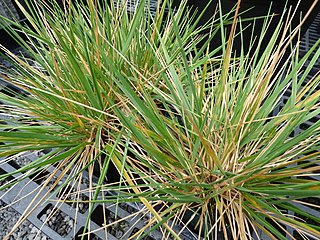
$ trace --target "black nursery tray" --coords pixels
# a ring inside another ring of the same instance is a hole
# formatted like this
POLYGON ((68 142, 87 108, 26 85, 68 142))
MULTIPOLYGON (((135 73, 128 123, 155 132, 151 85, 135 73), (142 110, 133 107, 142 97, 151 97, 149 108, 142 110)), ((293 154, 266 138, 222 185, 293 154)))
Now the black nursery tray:
MULTIPOLYGON (((73 189, 67 188, 63 188, 57 192, 58 185, 54 190, 50 189, 51 183, 39 194, 40 185, 45 181, 49 173, 57 170, 52 166, 51 168, 38 174, 23 180, 5 193, 0 191, 0 199, 13 208, 19 213, 22 214, 30 203, 34 201, 33 207, 43 197, 48 193, 50 197, 48 201, 42 205, 37 206, 35 210, 26 219, 39 229, 46 235, 55 240, 76 240, 81 239, 80 234, 82 234, 87 220, 89 206, 86 202, 89 198, 85 191, 80 196, 83 203, 75 204, 72 195, 68 195, 64 193, 73 189), (62 203, 57 203, 61 198, 68 202, 62 203)), ((106 203, 104 204, 96 204, 93 210, 90 220, 90 230, 95 232, 90 234, 90 240, 103 240, 107 238, 111 240, 122 239, 127 239, 141 229, 149 221, 149 217, 141 214, 130 216, 138 212, 142 209, 142 205, 138 204, 121 204, 117 205, 106 203), (116 224, 106 228, 106 232, 103 226, 105 222, 103 217, 106 217, 106 222, 111 223, 120 219, 126 219, 116 224)), ((13 159, 9 162, 0 164, 0 173, 4 173, 13 172, 24 164, 32 161, 38 157, 41 152, 30 152, 22 155, 17 158, 13 159)), ((162 234, 158 231, 151 231, 143 240, 162 240, 162 234)), ((197 236, 184 230, 181 237, 186 240, 196 240, 197 236)), ((88 178, 84 177, 81 189, 85 190, 88 186, 88 178)), ((21 174, 16 174, 13 178, 6 180, 9 181, 21 177, 21 174)), ((176 226, 174 228, 176 232, 180 231, 182 227, 176 226)), ((60 187, 67 179, 61 179, 60 187)), ((105 195, 110 195, 110 192, 106 192, 105 195)), ((59 175, 59 171, 55 174, 59 175)))

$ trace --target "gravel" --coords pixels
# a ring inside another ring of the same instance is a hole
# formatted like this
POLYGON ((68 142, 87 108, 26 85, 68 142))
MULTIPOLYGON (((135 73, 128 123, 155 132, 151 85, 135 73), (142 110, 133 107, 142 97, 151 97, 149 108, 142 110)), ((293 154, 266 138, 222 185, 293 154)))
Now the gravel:
MULTIPOLYGON (((51 238, 50 238, 43 233, 41 231, 28 221, 25 221, 18 227, 8 239, 9 240, 51 240, 51 238)), ((15 224, 18 220, 20 216, 21 215, 12 208, 13 207, 8 207, 4 202, 0 200, 0 239, 4 239, 5 236, 11 231, 15 224)))
MULTIPOLYGON (((41 221, 62 237, 66 237, 72 230, 74 226, 74 219, 63 212, 54 208, 54 204, 48 204, 44 209, 37 217, 41 221)), ((49 239, 42 233, 38 234, 39 230, 33 225, 26 220, 8 240, 17 240, 15 239, 28 240, 34 239, 39 240, 49 239)), ((1 210, 0 225, 0 240, 11 230, 14 224, 20 218, 20 214, 10 207, 1 210), (6 224, 6 228, 3 227, 5 219, 7 218, 8 214, 11 214, 10 219, 12 219, 12 224, 6 224)), ((78 197, 80 197, 82 201, 88 201, 89 198, 83 194, 79 196, 72 194, 73 190, 62 188, 58 194, 58 197, 68 201, 67 204, 77 209, 80 213, 85 214, 89 207, 89 203, 81 203, 77 204, 73 201, 78 197)), ((119 239, 131 228, 130 223, 123 221, 107 228, 107 232, 119 239)), ((28 152, 11 159, 16 164, 14 165, 24 166, 29 163, 34 159, 34 154, 38 155, 42 153, 34 153, 28 152)), ((134 207, 122 203, 119 207, 128 212, 133 213, 137 211, 134 207)), ((107 222, 111 223, 118 219, 113 212, 107 211, 109 212, 107 222)), ((84 178, 81 183, 88 187, 88 181, 84 178)), ((46 178, 36 179, 40 185, 46 178)), ((91 236, 95 239, 100 239, 96 236, 91 236)), ((1 205, 5 206, 4 201, 1 205)), ((1 184, 5 183, 3 180, 1 184)), ((61 180, 60 186, 63 182, 61 180)))
POLYGON ((54 207, 53 205, 49 204, 45 212, 41 214, 39 218, 42 222, 46 223, 49 227, 63 237, 67 236, 71 231, 74 225, 74 220, 69 216, 60 210, 55 208, 54 207))
POLYGON ((78 195, 74 194, 70 195, 70 194, 65 195, 67 196, 61 196, 61 198, 65 200, 67 205, 71 206, 81 213, 84 214, 89 208, 89 202, 88 204, 89 199, 90 198, 83 194, 78 195), (78 199, 80 199, 80 202, 77 202, 78 199))

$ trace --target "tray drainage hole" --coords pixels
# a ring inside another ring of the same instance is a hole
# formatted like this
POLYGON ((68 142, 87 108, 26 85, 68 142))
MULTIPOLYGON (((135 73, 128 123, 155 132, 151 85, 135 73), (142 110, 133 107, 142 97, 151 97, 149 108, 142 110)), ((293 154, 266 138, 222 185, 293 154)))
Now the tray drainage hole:
POLYGON ((311 128, 311 124, 306 123, 302 123, 299 127, 302 131, 307 130, 310 126, 311 128))
MULTIPOLYGON (((101 227, 106 226, 104 225, 110 224, 120 219, 120 218, 115 216, 115 214, 107 209, 105 209, 102 205, 98 205, 92 213, 91 218, 91 220, 101 227)), ((119 239, 125 236, 128 232, 130 228, 130 226, 129 222, 123 220, 123 221, 118 222, 111 225, 111 226, 107 227, 107 232, 109 233, 118 239, 119 239)))
MULTIPOLYGON (((4 186, 6 184, 14 181, 14 178, 11 176, 7 176, 9 177, 4 178, 6 179, 0 180, 0 187, 4 186)), ((7 173, 7 172, 1 168, 0 169, 0 175, 8 174, 7 173)))
POLYGON ((310 215, 314 217, 314 219, 311 217, 310 218, 299 214, 297 213, 294 214, 296 220, 301 221, 303 220, 305 223, 313 225, 317 227, 320 227, 320 223, 319 222, 315 220, 316 218, 310 211, 309 214, 310 215))
MULTIPOLYGON (((93 233, 89 233, 91 234, 85 235, 84 239, 89 240, 102 240, 102 239, 98 237, 98 236, 93 233)), ((82 227, 82 229, 81 227, 79 231, 78 231, 73 239, 74 240, 80 240, 82 239, 82 235, 84 232, 84 227, 82 227)), ((85 233, 88 233, 87 229, 85 233)))
POLYGON ((306 204, 302 204, 305 206, 309 208, 313 209, 317 211, 319 211, 320 202, 320 198, 314 197, 307 197, 309 198, 305 198, 299 199, 299 201, 304 203, 306 204))
POLYGON ((43 170, 35 173, 33 173, 28 176, 31 180, 35 182, 39 185, 40 185, 45 181, 46 181, 48 177, 51 174, 47 171, 43 170))
POLYGON ((320 120, 319 115, 318 115, 314 117, 310 119, 309 118, 309 122, 315 123, 320 120))
POLYGON ((20 169, 20 168, 29 164, 33 161, 32 158, 33 153, 31 152, 25 152, 27 153, 13 155, 9 157, 10 161, 7 163, 10 165, 14 168, 16 169, 20 169))
POLYGON ((8 85, 6 86, 0 90, 0 92, 8 96, 12 97, 16 97, 20 95, 21 95, 21 90, 18 88, 12 85, 8 85))
MULTIPOLYGON (((135 239, 148 240, 155 240, 155 239, 149 236, 145 236, 147 237, 139 238, 135 237, 135 239)), ((134 228, 130 236, 132 236, 140 230, 138 228, 134 228)))
POLYGON ((16 169, 20 169, 22 167, 20 165, 13 160, 11 160, 7 162, 10 166, 16 169))
POLYGON ((129 205, 129 204, 124 203, 120 203, 118 204, 120 208, 126 211, 131 214, 138 212, 138 210, 134 207, 129 205))
POLYGON ((12 128, 6 128, 2 130, 5 132, 18 132, 19 130, 12 128))
POLYGON ((0 125, 7 125, 7 121, 6 123, 3 119, 0 119, 0 125))
POLYGON ((43 222, 47 225, 53 230, 63 237, 67 236, 71 231, 74 226, 74 220, 69 216, 60 210, 56 208, 51 204, 49 204, 38 214, 37 218, 43 222))
POLYGON ((74 189, 69 186, 63 188, 58 192, 57 196, 58 198, 64 201, 66 201, 65 203, 74 208, 78 211, 83 214, 84 213, 88 210, 89 206, 89 202, 88 204, 89 199, 87 196, 81 193, 80 194, 75 191, 74 189))
POLYGON ((286 230, 285 232, 286 226, 277 222, 277 223, 272 220, 273 219, 268 218, 264 219, 269 223, 278 231, 284 236, 286 236, 286 230))
POLYGON ((303 234, 301 235, 298 231, 294 230, 293 232, 293 236, 295 240, 315 240, 317 239, 313 238, 307 236, 303 234))

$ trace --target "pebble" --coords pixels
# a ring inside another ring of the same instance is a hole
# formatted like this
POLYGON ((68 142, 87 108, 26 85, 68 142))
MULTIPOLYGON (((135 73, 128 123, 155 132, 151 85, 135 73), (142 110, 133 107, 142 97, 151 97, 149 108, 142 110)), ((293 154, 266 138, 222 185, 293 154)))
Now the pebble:
POLYGON ((37 234, 32 233, 30 234, 29 235, 27 239, 30 240, 34 240, 34 239, 36 235, 37 234))
POLYGON ((84 206, 83 207, 83 203, 79 203, 79 210, 82 211, 84 206))
POLYGON ((41 216, 40 219, 42 222, 45 222, 47 217, 47 215, 45 214, 41 216))
POLYGON ((33 233, 37 233, 38 231, 39 230, 35 227, 32 227, 31 231, 29 232, 33 233))
POLYGON ((121 231, 116 231, 115 237, 118 239, 119 239, 123 236, 123 232, 121 231))

